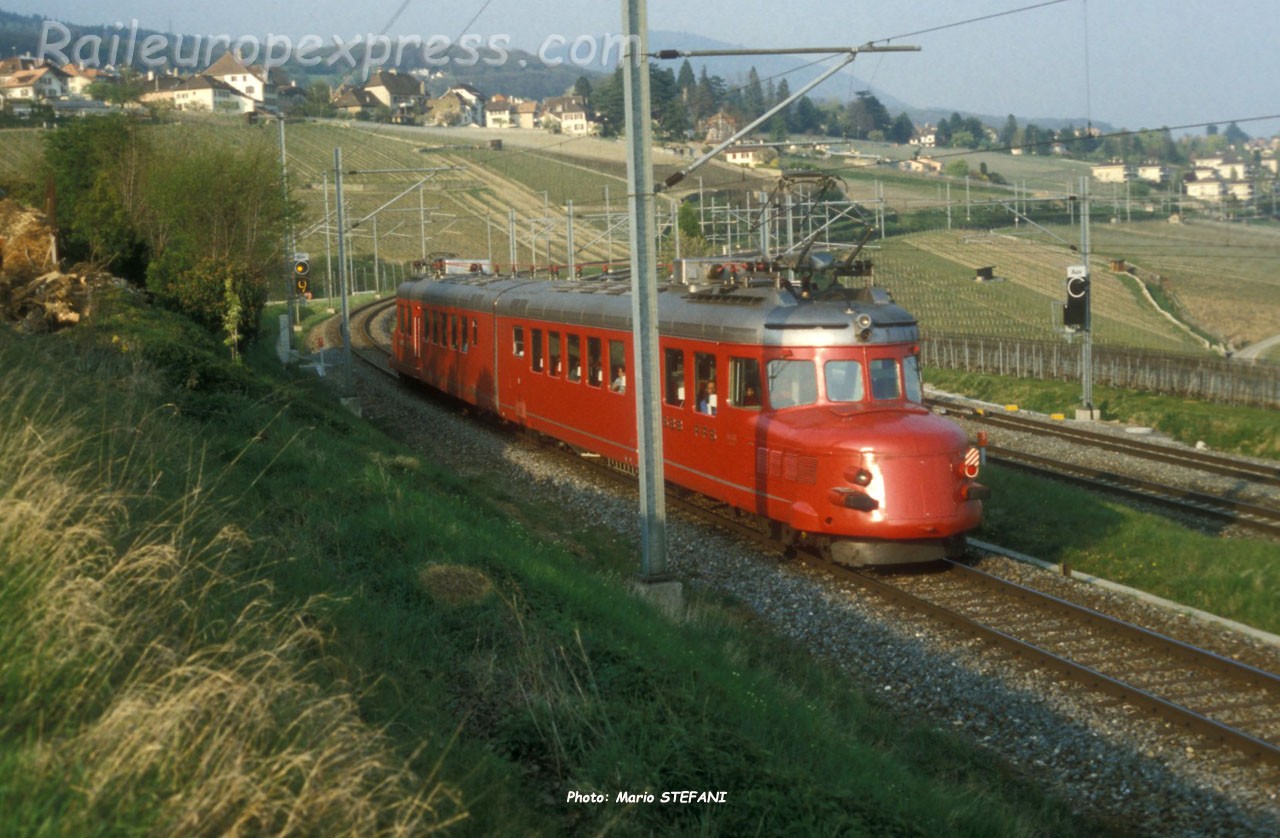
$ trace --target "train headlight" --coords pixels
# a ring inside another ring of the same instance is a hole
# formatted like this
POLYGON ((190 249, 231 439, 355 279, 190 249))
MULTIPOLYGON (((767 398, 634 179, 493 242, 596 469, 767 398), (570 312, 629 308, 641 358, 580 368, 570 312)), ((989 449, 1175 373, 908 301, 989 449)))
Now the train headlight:
POLYGON ((847 469, 844 475, 849 482, 861 487, 866 487, 873 481, 873 474, 865 468, 858 468, 856 471, 852 469, 847 469))
POLYGON ((830 492, 830 501, 834 504, 849 509, 865 512, 871 512, 879 509, 880 503, 877 499, 873 498, 862 492, 851 488, 839 487, 830 492))
POLYGON ((857 331, 857 339, 861 342, 869 342, 872 336, 872 328, 873 322, 871 316, 865 313, 861 313, 854 318, 853 323, 857 331))

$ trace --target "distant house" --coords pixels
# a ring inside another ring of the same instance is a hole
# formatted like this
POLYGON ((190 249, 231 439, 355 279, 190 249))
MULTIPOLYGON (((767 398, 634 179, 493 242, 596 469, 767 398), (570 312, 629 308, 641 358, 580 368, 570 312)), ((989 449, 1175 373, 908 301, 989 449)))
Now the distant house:
POLYGON ((120 78, 115 74, 102 68, 94 67, 81 68, 73 64, 68 64, 61 69, 68 79, 66 83, 68 95, 78 97, 87 97, 89 86, 99 82, 117 82, 120 78))
POLYGON ((600 126, 594 120, 594 116, 584 97, 571 95, 549 98, 543 101, 541 121, 542 127, 554 130, 558 129, 562 134, 585 135, 598 133, 600 126))
POLYGON ((728 147, 724 151, 725 161, 731 164, 752 168, 766 164, 772 156, 773 149, 769 146, 757 144, 741 144, 728 147))
POLYGON ((1159 184, 1167 182, 1170 176, 1170 171, 1168 167, 1160 163, 1154 162, 1150 162, 1138 165, 1136 172, 1138 179, 1147 182, 1159 184))
POLYGON ((250 66, 243 64, 233 53, 227 52, 201 74, 233 88, 255 104, 246 110, 252 110, 258 107, 269 110, 278 109, 277 88, 284 80, 283 74, 276 68, 269 71, 259 65, 250 66))
POLYGON ((913 137, 908 141, 910 145, 917 145, 921 147, 928 148, 936 147, 937 143, 936 127, 927 124, 917 129, 913 137))
POLYGON ((53 65, 43 64, 30 69, 20 70, 6 74, 6 81, 0 84, 0 93, 8 100, 21 100, 30 102, 62 98, 68 94, 67 75, 53 65))
POLYGON ((1134 167, 1122 162, 1113 162, 1109 163, 1092 165, 1091 170, 1093 179, 1101 183, 1123 183, 1134 179, 1135 173, 1134 167))
POLYGON ((332 103, 339 112, 351 117, 371 113, 383 104, 370 93, 362 88, 356 88, 343 85, 336 90, 333 96, 332 103))
POLYGON ((486 128, 513 128, 515 101, 502 94, 495 94, 488 99, 485 109, 485 120, 484 124, 486 128))
POLYGON ((899 164, 899 168, 904 171, 928 174, 942 174, 944 167, 942 162, 928 157, 921 157, 902 161, 899 164))
POLYGON ((35 69, 43 65, 44 61, 29 55, 11 56, 0 60, 0 87, 7 85, 14 75, 35 69))
POLYGON ((415 121, 424 111, 427 101, 424 83, 415 76, 399 73, 393 69, 375 72, 360 89, 391 111, 393 121, 402 122, 415 121))
POLYGON ((173 91, 173 107, 180 111, 198 111, 228 114, 250 113, 256 110, 256 101, 248 94, 219 79, 201 74, 184 79, 173 91))
POLYGON ((726 141, 737 131, 738 127, 736 119, 722 110, 701 121, 697 127, 698 133, 702 135, 706 143, 717 144, 726 141))
POLYGON ((1249 165, 1245 160, 1233 153, 1227 153, 1214 167, 1222 179, 1229 181, 1238 181, 1243 180, 1247 177, 1249 165))
POLYGON ((1241 202, 1248 202, 1254 199, 1254 192, 1252 183, 1245 181, 1234 181, 1226 184, 1226 189, 1227 195, 1241 202))
POLYGON ((515 123, 514 127, 525 129, 531 129, 539 127, 540 119, 539 103, 530 101, 518 103, 514 111, 513 118, 515 123))
POLYGON ((143 90, 138 99, 144 104, 161 107, 173 107, 175 91, 185 80, 181 77, 176 75, 164 73, 159 74, 151 72, 143 83, 143 90))
POLYGON ((1188 197, 1211 203, 1218 203, 1222 201, 1227 191, 1225 183, 1216 177, 1200 180, 1190 181, 1185 184, 1185 190, 1188 197))

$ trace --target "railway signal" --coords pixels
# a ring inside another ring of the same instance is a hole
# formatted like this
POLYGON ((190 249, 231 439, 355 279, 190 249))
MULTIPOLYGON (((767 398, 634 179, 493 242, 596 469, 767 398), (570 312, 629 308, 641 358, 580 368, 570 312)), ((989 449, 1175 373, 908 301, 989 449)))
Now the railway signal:
POLYGON ((294 255, 293 265, 294 285, 296 290, 299 295, 304 295, 308 292, 310 267, 308 254, 304 253, 300 253, 294 255))
POLYGON ((1068 277, 1066 283, 1067 300, 1063 315, 1063 326, 1084 331, 1090 331, 1090 281, 1086 266, 1078 265, 1068 267, 1068 277))

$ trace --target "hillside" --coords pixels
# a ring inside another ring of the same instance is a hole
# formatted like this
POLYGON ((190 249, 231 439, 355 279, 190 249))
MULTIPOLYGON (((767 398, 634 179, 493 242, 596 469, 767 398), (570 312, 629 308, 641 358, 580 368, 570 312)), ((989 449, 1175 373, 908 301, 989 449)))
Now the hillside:
MULTIPOLYGON (((303 210, 294 248, 312 254, 316 290, 329 295, 334 285, 325 256, 335 259, 333 149, 342 148, 347 220, 357 224, 350 240, 356 289, 374 288, 373 257, 379 259, 378 284, 386 292, 411 271, 410 262, 439 252, 509 264, 512 251, 521 267, 568 263, 568 204, 574 204, 574 261, 616 264, 627 258, 625 144, 618 140, 571 138, 544 132, 473 129, 427 129, 338 122, 306 122, 287 125, 288 184, 303 210)), ((952 231, 946 231, 947 180, 884 168, 859 169, 836 159, 804 161, 843 176, 850 196, 870 211, 880 195, 888 212, 907 220, 928 216, 926 232, 870 242, 878 280, 919 316, 927 331, 1041 338, 1054 336, 1054 307, 1062 302, 1066 267, 1079 259, 1064 243, 1078 241, 1079 229, 1050 226, 1045 232, 1010 225, 1011 188, 950 180, 952 231), (974 268, 991 265, 1004 283, 973 283, 974 268), (961 230, 971 206, 974 218, 991 219, 990 228, 961 230)), ((1133 277, 1110 272, 1110 259, 1124 259, 1182 317, 1205 333, 1240 347, 1280 331, 1280 281, 1271 268, 1280 260, 1280 229, 1197 221, 1172 225, 1145 207, 1132 213, 1143 221, 1093 224, 1096 340, 1147 348, 1199 352, 1204 346, 1156 311, 1133 277)), ((732 200, 755 205, 776 183, 776 170, 745 170, 717 162, 697 172, 657 204, 665 259, 675 247, 668 220, 675 200, 704 200, 708 209, 732 200)), ((9 130, 0 144, 0 183, 25 183, 34 195, 43 131, 9 130)), ((1060 184, 1059 195, 1081 163, 994 156, 991 166, 1006 166, 1039 195, 1060 184)), ((278 154, 278 133, 271 128, 218 119, 184 117, 181 130, 207 131, 226 144, 263 144, 278 154)), ((669 150, 655 152, 659 180, 689 161, 669 150)), ((156 126, 155 141, 164 142, 174 126, 156 126)))

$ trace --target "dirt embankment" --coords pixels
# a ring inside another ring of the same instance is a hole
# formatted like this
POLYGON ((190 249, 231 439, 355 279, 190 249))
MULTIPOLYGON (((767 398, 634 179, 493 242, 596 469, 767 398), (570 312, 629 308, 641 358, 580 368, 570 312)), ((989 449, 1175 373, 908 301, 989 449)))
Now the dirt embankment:
POLYGON ((0 322, 11 323, 25 331, 42 332, 77 323, 90 312, 94 289, 121 281, 89 266, 80 265, 66 273, 56 264, 53 233, 42 214, 8 199, 0 202, 0 322))

